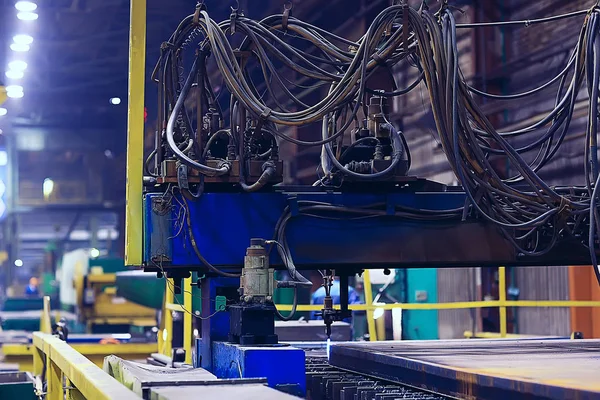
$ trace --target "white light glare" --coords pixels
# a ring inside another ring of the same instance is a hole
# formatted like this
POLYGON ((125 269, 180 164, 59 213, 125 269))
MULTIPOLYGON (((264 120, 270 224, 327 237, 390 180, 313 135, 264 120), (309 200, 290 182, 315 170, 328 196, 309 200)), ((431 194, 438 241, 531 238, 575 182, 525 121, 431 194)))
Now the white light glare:
POLYGON ((30 46, 26 44, 21 44, 13 43, 10 45, 10 49, 16 52, 26 52, 30 50, 30 46))
POLYGON ((112 105, 119 105, 121 103, 121 99, 118 97, 112 97, 114 98, 110 98, 110 100, 109 100, 112 105))
POLYGON ((14 261, 14 265, 17 267, 22 267, 23 265, 23 261, 21 259, 17 259, 14 261))
POLYGON ((37 4, 33 2, 29 1, 19 1, 15 4, 15 8, 19 11, 24 12, 31 12, 36 10, 37 8, 37 4))
POLYGON ((29 35, 25 34, 20 34, 13 36, 13 41, 15 44, 19 44, 30 45, 33 43, 33 37, 29 35))
POLYGON ((8 112, 6 108, 0 108, 0 116, 5 116, 7 113, 8 112))
POLYGON ((33 12, 20 12, 16 15, 19 20, 28 21, 33 21, 38 19, 38 14, 33 12))
POLYGON ((94 248, 93 247, 90 251, 90 255, 92 258, 96 258, 99 257, 100 253, 100 251, 98 249, 94 248))
POLYGON ((12 70, 8 70, 5 74, 7 78, 12 79, 21 79, 25 76, 24 75, 23 71, 12 70))
POLYGON ((27 67, 27 63, 23 61, 19 60, 17 60, 8 63, 8 67, 10 70, 19 71, 24 71, 27 67))

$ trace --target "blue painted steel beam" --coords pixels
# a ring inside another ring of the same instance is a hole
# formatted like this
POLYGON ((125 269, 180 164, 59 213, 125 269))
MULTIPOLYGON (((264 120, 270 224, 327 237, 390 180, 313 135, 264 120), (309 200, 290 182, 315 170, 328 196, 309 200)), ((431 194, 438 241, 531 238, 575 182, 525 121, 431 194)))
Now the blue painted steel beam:
MULTIPOLYGON (((435 220, 421 221, 384 217, 354 220, 324 220, 301 215, 290 219, 286 234, 297 267, 301 269, 332 268, 434 267, 455 266, 542 265, 571 265, 589 263, 588 251, 579 243, 563 243, 544 257, 536 258, 520 256, 494 225, 484 223, 480 220, 435 220)), ((464 193, 450 192, 370 194, 356 193, 300 192, 273 192, 269 193, 205 193, 198 202, 189 202, 193 233, 201 253, 213 265, 223 268, 242 268, 246 248, 252 238, 273 238, 277 221, 287 205, 293 210, 299 201, 318 201, 347 206, 363 206, 375 204, 385 204, 392 209, 397 206, 435 210, 457 208, 464 205, 464 193)), ((163 259, 162 267, 200 268, 200 263, 190 244, 186 226, 182 229, 185 218, 176 200, 165 214, 155 205, 165 195, 157 193, 145 196, 145 216, 144 261, 147 268, 156 267, 157 260, 163 259)), ((281 267, 281 261, 274 250, 271 255, 271 264, 281 267)))

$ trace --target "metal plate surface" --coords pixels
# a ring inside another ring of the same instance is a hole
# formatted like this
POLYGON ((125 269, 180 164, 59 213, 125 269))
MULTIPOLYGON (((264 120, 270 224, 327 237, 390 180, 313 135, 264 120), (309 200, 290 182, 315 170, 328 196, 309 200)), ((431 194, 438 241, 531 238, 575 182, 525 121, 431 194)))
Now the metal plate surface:
POLYGON ((409 384, 437 392, 462 398, 493 399, 600 399, 600 340, 452 340, 448 341, 425 341, 333 344, 331 349, 330 362, 334 366, 392 381, 409 384))

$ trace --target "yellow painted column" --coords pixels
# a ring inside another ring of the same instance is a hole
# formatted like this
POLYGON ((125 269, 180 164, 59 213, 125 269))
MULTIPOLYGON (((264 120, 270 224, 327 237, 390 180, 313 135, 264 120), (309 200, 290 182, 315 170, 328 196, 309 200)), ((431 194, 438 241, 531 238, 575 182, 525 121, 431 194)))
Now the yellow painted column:
POLYGON ((142 190, 144 139, 144 110, 146 39, 146 0, 131 0, 130 17, 129 66, 128 103, 127 163, 126 172, 127 176, 126 193, 125 259, 125 265, 142 265, 142 190))
POLYGON ((506 267, 499 267, 498 271, 499 289, 499 308, 500 330, 500 337, 505 338, 507 334, 507 320, 506 297, 506 267))
POLYGON ((371 308, 373 299, 369 270, 365 270, 363 273, 363 281, 365 297, 365 303, 367 307, 367 312, 366 310, 367 317, 368 329, 370 341, 377 341, 377 334, 375 322, 374 317, 374 311, 372 307, 371 308))
POLYGON ((192 277, 184 279, 183 289, 184 305, 183 319, 184 317, 183 340, 183 347, 186 352, 185 362, 192 365, 192 344, 193 328, 192 315, 193 311, 192 300, 192 277))
POLYGON ((173 331, 173 321, 172 310, 169 309, 169 305, 174 303, 173 280, 171 279, 166 279, 165 302, 165 306, 163 310, 164 328, 162 333, 163 345, 163 354, 171 358, 172 347, 173 331))

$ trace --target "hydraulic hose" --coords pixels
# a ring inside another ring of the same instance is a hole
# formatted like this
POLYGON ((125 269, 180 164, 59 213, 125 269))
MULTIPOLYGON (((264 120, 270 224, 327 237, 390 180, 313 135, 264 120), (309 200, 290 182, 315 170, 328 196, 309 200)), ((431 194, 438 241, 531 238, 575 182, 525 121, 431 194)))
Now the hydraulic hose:
POLYGON ((224 161, 219 168, 213 168, 197 162, 188 157, 184 152, 179 149, 174 139, 174 128, 178 116, 182 110, 186 98, 190 90, 199 67, 198 62, 198 58, 194 62, 191 73, 188 76, 167 123, 166 134, 167 142, 171 150, 180 161, 189 167, 197 170, 201 173, 208 176, 219 176, 229 173, 232 164, 224 161))

